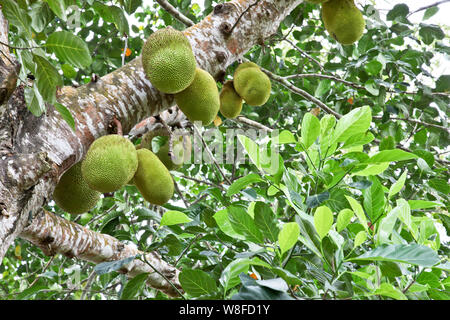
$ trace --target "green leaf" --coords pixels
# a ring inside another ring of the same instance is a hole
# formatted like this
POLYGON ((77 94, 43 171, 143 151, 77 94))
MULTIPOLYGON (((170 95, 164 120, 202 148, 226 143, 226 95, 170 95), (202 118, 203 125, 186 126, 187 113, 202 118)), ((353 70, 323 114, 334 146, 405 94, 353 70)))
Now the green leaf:
POLYGON ((429 8, 424 12, 424 16, 423 16, 422 20, 426 20, 430 18, 436 14, 439 10, 439 8, 436 4, 435 6, 429 8))
POLYGON ((53 18, 54 16, 47 3, 45 2, 36 2, 31 5, 31 10, 29 11, 29 15, 31 18, 31 25, 35 32, 38 33, 42 32, 47 25, 53 18))
POLYGON ((327 235, 333 224, 333 216, 332 212, 329 208, 325 206, 320 206, 322 207, 317 208, 314 214, 314 225, 317 232, 321 240, 327 235))
POLYGON ((166 211, 161 219, 160 225, 163 226, 167 226, 186 223, 193 221, 187 215, 182 212, 173 210, 168 210, 170 211, 166 211))
POLYGON ((255 164, 258 169, 261 169, 260 159, 260 155, 259 146, 253 141, 249 138, 243 135, 238 135, 238 139, 242 145, 245 149, 250 158, 251 161, 255 164))
POLYGON ((263 181, 263 179, 257 174, 252 173, 236 180, 231 184, 227 191, 226 195, 229 197, 237 193, 249 185, 253 183, 263 181))
POLYGON ((390 10, 387 14, 387 20, 391 21, 395 20, 399 18, 404 18, 408 15, 409 11, 409 7, 405 4, 401 3, 403 4, 398 4, 394 6, 394 8, 390 10))
POLYGON ((350 223, 351 219, 354 215, 353 211, 349 209, 344 209, 340 211, 337 217, 337 225, 336 227, 338 232, 340 232, 346 228, 349 223, 350 223))
POLYGON ((366 232, 369 232, 368 227, 367 219, 363 209, 359 202, 357 201, 353 198, 349 196, 345 196, 349 203, 352 208, 353 211, 357 217, 364 228, 365 228, 366 232))
POLYGON ((379 295, 386 296, 392 298, 396 300, 408 300, 406 296, 398 289, 392 286, 394 285, 391 284, 386 282, 382 282, 384 283, 381 283, 379 288, 378 288, 374 291, 374 295, 379 295))
POLYGON ((388 199, 391 199, 391 197, 399 192, 403 187, 405 183, 408 171, 406 170, 405 170, 398 180, 390 187, 388 195, 388 199))
POLYGON ((310 113, 306 113, 303 119, 301 127, 301 136, 302 142, 306 150, 307 149, 316 141, 316 140, 319 136, 320 132, 320 122, 317 117, 310 113))
POLYGON ((264 241, 263 237, 250 215, 243 209, 239 207, 233 206, 227 207, 228 215, 229 219, 232 227, 236 233, 240 234, 246 237, 246 240, 256 243, 263 243, 264 241))
POLYGON ((425 44, 430 45, 432 44, 435 39, 440 40, 444 39, 445 35, 445 34, 439 26, 435 25, 420 24, 420 27, 419 34, 422 38, 422 40, 425 44))
POLYGON ((35 82, 44 100, 52 104, 56 103, 56 91, 57 87, 62 87, 63 83, 62 79, 56 68, 45 58, 34 54, 33 59, 36 65, 36 80, 35 82))
POLYGON ((136 11, 137 9, 138 8, 142 6, 142 0, 123 0, 121 1, 126 12, 130 15, 136 11))
POLYGON ((51 34, 47 39, 45 46, 49 49, 61 60, 71 64, 76 67, 81 68, 89 66, 92 62, 92 58, 87 45, 84 40, 70 32, 66 31, 59 31, 51 34))
POLYGON ((322 203, 330 198, 330 195, 328 191, 323 192, 323 193, 310 196, 306 199, 306 204, 308 208, 313 208, 317 207, 322 203))
POLYGON ((382 245, 357 257, 348 259, 350 261, 360 261, 364 260, 375 261, 389 261, 405 263, 414 265, 418 265, 426 267, 430 267, 440 262, 440 260, 436 252, 429 247, 417 244, 397 244, 395 245, 382 245))
POLYGON ((383 187, 379 180, 376 176, 369 176, 369 179, 372 183, 371 187, 362 191, 363 197, 364 197, 363 204, 365 210, 367 214, 373 222, 380 214, 383 214, 386 201, 384 194, 383 187))
POLYGON ((378 96, 379 94, 379 85, 377 85, 373 79, 369 79, 369 80, 365 82, 364 86, 366 90, 370 93, 375 96, 378 96))
POLYGON ((72 65, 68 64, 63 64, 62 63, 61 68, 65 77, 68 78, 75 78, 77 76, 77 72, 73 67, 72 65))
POLYGON ((448 182, 446 180, 437 178, 433 178, 428 181, 429 186, 434 189, 440 192, 445 195, 448 195, 450 192, 450 186, 448 182))
POLYGON ((353 173, 353 175, 362 176, 366 176, 377 175, 383 172, 389 167, 389 163, 388 162, 384 162, 384 163, 375 164, 371 164, 369 165, 364 169, 353 173))
POLYGON ((383 66, 380 62, 376 60, 372 60, 364 65, 364 69, 371 75, 378 75, 381 71, 383 67, 383 66))
POLYGON ((367 233, 364 231, 359 231, 355 237, 354 244, 354 248, 355 248, 359 246, 365 242, 367 238, 367 233))
POLYGON ((272 242, 276 242, 278 237, 279 229, 277 225, 277 218, 269 205, 263 202, 256 202, 254 209, 254 219, 256 227, 260 230, 263 236, 272 242))
POLYGON ((109 9, 110 12, 112 17, 112 21, 120 33, 121 34, 129 34, 129 27, 127 19, 124 14, 122 9, 116 6, 110 6, 109 9))
POLYGON ((142 290, 149 275, 149 273, 142 273, 129 280, 124 287, 122 291, 120 299, 123 300, 131 300, 135 298, 142 290))
POLYGON ((362 134, 366 132, 370 126, 371 121, 372 119, 371 108, 367 106, 363 106, 365 107, 355 109, 350 112, 342 117, 337 123, 333 134, 333 138, 330 144, 332 144, 335 142, 345 142, 349 138, 354 135, 358 134, 362 134))
POLYGON ((217 291, 217 287, 214 279, 207 273, 201 270, 184 269, 179 275, 179 280, 182 287, 187 293, 195 297, 212 294, 217 291))
POLYGON ((284 131, 281 131, 278 137, 278 144, 289 144, 296 143, 297 141, 295 137, 291 132, 287 130, 282 130, 284 131))
POLYGON ((432 208, 438 206, 442 206, 442 204, 437 202, 421 200, 408 200, 408 203, 412 211, 413 210, 423 209, 432 208))
POLYGON ((33 115, 37 117, 41 116, 44 111, 46 110, 45 103, 36 85, 33 85, 33 87, 26 87, 24 91, 25 100, 27 105, 27 107, 33 115))
POLYGON ((45 0, 48 4, 51 9, 61 20, 66 21, 67 19, 66 12, 66 8, 65 1, 57 0, 45 0))
POLYGON ((298 224, 295 222, 291 222, 284 224, 281 230, 278 235, 278 241, 281 252, 281 254, 283 254, 293 247, 297 241, 300 233, 300 229, 298 224))
POLYGON ((319 98, 326 94, 331 88, 331 80, 329 79, 324 79, 320 81, 318 86, 316 87, 315 94, 314 92, 315 97, 319 98))
POLYGON ((71 129, 75 131, 75 121, 72 115, 68 109, 66 107, 59 103, 55 103, 54 106, 61 116, 71 128, 71 129))
POLYGON ((228 211, 226 209, 216 212, 213 216, 220 230, 227 235, 231 237, 236 239, 245 240, 245 237, 235 231, 234 230, 228 217, 228 211))
POLYGON ((371 157, 367 160, 366 159, 365 163, 374 164, 380 164, 385 162, 402 161, 407 160, 416 159, 419 157, 418 156, 412 153, 407 152, 400 149, 395 149, 391 150, 387 150, 381 151, 371 157))
POLYGON ((25 34, 26 38, 31 38, 32 33, 30 28, 31 24, 31 20, 26 11, 20 8, 16 1, 8 0, 0 0, 1 9, 3 14, 6 18, 8 22, 18 28, 20 34, 25 34))

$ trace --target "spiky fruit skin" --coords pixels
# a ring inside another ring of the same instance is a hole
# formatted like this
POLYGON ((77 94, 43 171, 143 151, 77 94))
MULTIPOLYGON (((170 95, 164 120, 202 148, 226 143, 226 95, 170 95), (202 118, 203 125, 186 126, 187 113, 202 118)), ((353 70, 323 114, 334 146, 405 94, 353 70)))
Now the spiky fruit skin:
POLYGON ((71 214, 76 215, 84 213, 92 209, 100 198, 101 193, 91 189, 82 177, 81 168, 81 162, 74 165, 62 175, 53 193, 53 199, 58 206, 65 211, 71 214))
POLYGON ((234 79, 233 81, 234 87, 239 96, 250 106, 260 106, 266 103, 270 96, 271 88, 271 84, 270 80, 267 75, 260 70, 259 66, 253 63, 244 63, 237 68, 234 74, 234 79))
POLYGON ((145 200, 153 204, 162 205, 169 201, 172 197, 174 192, 174 184, 169 171, 153 152, 147 149, 139 149, 137 152, 139 165, 134 177, 134 183, 145 200))
POLYGON ((113 134, 101 137, 93 142, 88 151, 82 165, 82 173, 85 180, 91 188, 103 193, 113 192, 121 188, 125 185, 133 178, 138 166, 137 152, 134 145, 127 139, 119 135, 113 134))
POLYGON ((143 47, 142 54, 142 66, 147 77, 155 88, 164 93, 173 94, 180 92, 188 87, 192 82, 194 78, 196 67, 196 61, 189 41, 182 32, 169 27, 170 28, 161 29, 150 35, 143 47))
POLYGON ((204 126, 208 125, 215 119, 220 107, 220 101, 218 89, 215 80, 207 71, 197 68, 194 79, 191 85, 180 93, 175 94, 175 101, 181 110, 191 122, 201 121, 204 126))
POLYGON ((220 93, 220 111, 223 116, 227 118, 235 118, 241 113, 243 100, 242 99, 235 90, 232 81, 228 81, 224 83, 224 84, 220 93))
POLYGON ((325 27, 329 33, 335 40, 344 45, 351 45, 360 39, 363 34, 365 26, 365 21, 363 16, 359 9, 355 5, 353 0, 330 0, 322 5, 322 17, 325 27))

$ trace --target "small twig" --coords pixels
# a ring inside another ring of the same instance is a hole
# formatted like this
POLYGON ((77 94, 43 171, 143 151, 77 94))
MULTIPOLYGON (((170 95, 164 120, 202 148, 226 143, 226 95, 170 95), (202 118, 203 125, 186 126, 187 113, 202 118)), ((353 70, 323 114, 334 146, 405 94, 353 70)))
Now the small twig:
POLYGON ((84 300, 92 284, 92 283, 96 276, 95 270, 93 270, 89 276, 86 284, 80 297, 80 300, 84 300))
POLYGON ((46 270, 54 259, 55 257, 55 255, 50 258, 50 259, 44 267, 40 275, 37 276, 29 286, 30 289, 35 283, 36 283, 43 273, 45 273, 46 270))
POLYGON ((244 10, 238 18, 235 23, 232 27, 229 32, 229 34, 232 34, 233 31, 241 19, 244 14, 248 12, 250 8, 258 4, 259 0, 256 0, 254 3, 249 5, 246 10, 244 10))
POLYGON ((186 208, 190 207, 189 206, 189 205, 181 192, 177 183, 174 178, 173 180, 175 189, 177 193, 182 200, 186 208))
POLYGON ((204 184, 209 185, 215 187, 222 188, 221 186, 207 181, 202 180, 187 176, 183 175, 178 175, 182 178, 194 181, 195 182, 204 184))
POLYGON ((194 131, 198 136, 201 140, 203 145, 209 156, 212 160, 217 169, 225 181, 230 185, 232 184, 231 182, 224 173, 220 167, 208 146, 201 135, 197 127, 196 127, 194 123, 193 126, 194 131))
POLYGON ((407 17, 408 17, 415 13, 428 9, 432 7, 434 7, 447 2, 450 2, 450 0, 441 0, 443 1, 439 1, 430 5, 425 6, 418 9, 410 13, 409 13, 407 17))
POLYGON ((114 117, 113 121, 116 127, 117 134, 121 136, 123 135, 123 132, 121 123, 114 115, 114 117))
POLYGON ((186 253, 193 244, 194 242, 198 240, 198 238, 202 237, 204 235, 200 233, 194 237, 189 244, 182 252, 176 261, 173 266, 176 267, 176 266, 185 253, 186 253))
MULTIPOLYGON (((449 133, 450 133, 450 129, 442 126, 430 123, 424 122, 416 119, 410 118, 406 118, 392 117, 387 120, 395 120, 409 122, 416 124, 419 124, 424 126, 431 127, 443 130, 448 132, 449 133)), ((373 116, 373 119, 381 119, 384 117, 380 116, 373 116)))
POLYGON ((254 121, 244 117, 245 116, 239 116, 235 118, 235 121, 249 125, 249 126, 264 130, 270 132, 271 132, 274 130, 270 128, 261 124, 261 123, 254 121))
POLYGON ((122 55, 122 66, 124 65, 125 61, 126 53, 128 49, 128 37, 125 33, 124 35, 125 37, 125 42, 124 49, 122 55))
POLYGON ((182 293, 167 277, 156 269, 147 259, 145 255, 142 255, 143 258, 145 263, 151 267, 154 271, 165 279, 179 295, 185 300, 187 300, 186 299, 182 293))
POLYGON ((12 46, 8 44, 1 41, 0 40, 0 44, 5 46, 11 49, 22 50, 29 50, 43 48, 38 46, 34 47, 20 47, 12 46))
POLYGON ((335 76, 326 75, 322 74, 296 74, 283 77, 283 78, 287 80, 298 78, 315 77, 319 78, 328 79, 339 82, 357 89, 365 89, 365 87, 342 79, 335 76))
POLYGON ((324 69, 322 65, 315 59, 297 46, 291 41, 288 39, 282 39, 292 45, 297 51, 308 59, 312 61, 313 62, 318 65, 321 70, 324 71, 324 69))
POLYGON ((261 67, 260 69, 265 73, 272 79, 278 82, 291 91, 301 96, 317 105, 320 108, 330 114, 332 114, 338 119, 339 119, 343 116, 332 109, 330 108, 321 101, 316 98, 305 91, 295 86, 283 77, 277 75, 261 67))
POLYGON ((156 0, 156 2, 175 18, 184 24, 189 27, 194 25, 195 23, 187 17, 180 12, 174 7, 166 0, 156 0))

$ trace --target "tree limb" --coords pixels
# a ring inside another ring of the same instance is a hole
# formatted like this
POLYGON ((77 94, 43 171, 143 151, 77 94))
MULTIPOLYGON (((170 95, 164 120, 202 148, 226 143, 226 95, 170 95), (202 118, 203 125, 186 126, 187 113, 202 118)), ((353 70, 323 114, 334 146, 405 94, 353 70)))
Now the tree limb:
POLYGON ((188 27, 193 26, 195 23, 190 19, 181 13, 166 0, 156 0, 156 2, 175 18, 184 24, 188 27))

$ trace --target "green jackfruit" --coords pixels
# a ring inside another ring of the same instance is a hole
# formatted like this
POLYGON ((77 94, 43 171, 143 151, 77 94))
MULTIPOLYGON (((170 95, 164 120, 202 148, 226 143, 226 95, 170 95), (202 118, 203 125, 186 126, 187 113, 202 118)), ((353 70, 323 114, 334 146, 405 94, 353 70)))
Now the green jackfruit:
POLYGON ((119 135, 113 134, 101 137, 93 142, 88 151, 82 165, 82 173, 85 180, 92 189, 99 191, 103 193, 116 191, 128 183, 133 178, 138 166, 137 152, 134 145, 127 139, 119 135))
POLYGON ((162 205, 169 201, 172 197, 174 192, 174 183, 169 171, 153 152, 145 148, 137 150, 137 153, 139 165, 134 177, 134 183, 140 192, 144 199, 153 204, 162 205))
POLYGON ((260 70, 259 66, 251 62, 247 62, 242 64, 235 70, 233 83, 235 90, 246 103, 251 106, 260 106, 266 103, 270 97, 271 87, 271 82, 267 75, 260 70))
POLYGON ((172 94, 180 92, 188 87, 194 79, 196 67, 196 61, 189 41, 183 33, 170 27, 159 30, 149 36, 143 47, 142 54, 142 65, 146 75, 154 87, 164 93, 172 94))
POLYGON ((181 110, 191 122, 201 121, 204 126, 208 125, 215 119, 220 107, 220 101, 218 89, 215 80, 207 71, 197 68, 194 80, 188 88, 179 93, 175 94, 175 100, 181 110))
POLYGON ((53 193, 53 199, 60 208, 71 214, 81 214, 92 209, 100 198, 101 193, 91 189, 82 177, 81 168, 82 163, 78 162, 65 172, 60 179, 53 193))
POLYGON ((156 155, 167 168, 169 170, 175 170, 179 169, 182 165, 190 159, 191 141, 189 136, 185 136, 179 135, 174 134, 172 145, 172 156, 169 155, 169 139, 165 144, 161 146, 156 155))
POLYGON ((359 9, 355 5, 353 0, 330 0, 322 5, 322 17, 325 27, 329 33, 335 40, 344 45, 349 45, 359 40, 363 34, 365 26, 365 21, 363 16, 359 9))
POLYGON ((235 90, 233 85, 233 81, 228 81, 224 83, 224 84, 220 93, 220 111, 223 116, 227 118, 235 118, 241 113, 243 100, 242 99, 235 90))

